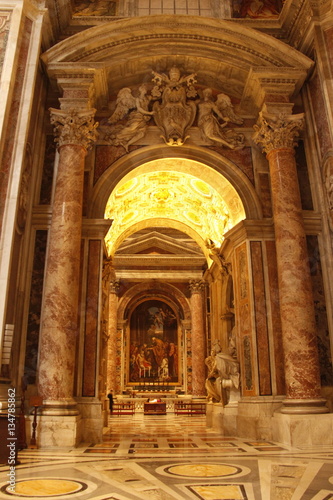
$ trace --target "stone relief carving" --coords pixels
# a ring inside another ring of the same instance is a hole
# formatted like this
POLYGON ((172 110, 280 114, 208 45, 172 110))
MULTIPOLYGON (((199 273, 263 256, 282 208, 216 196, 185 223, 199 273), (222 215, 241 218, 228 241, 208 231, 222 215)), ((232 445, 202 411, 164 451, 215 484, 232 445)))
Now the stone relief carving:
POLYGON ((329 214, 328 212, 330 230, 333 232, 333 157, 329 155, 324 164, 323 171, 323 178, 324 190, 326 191, 326 195, 328 204, 329 214))
POLYGON ((230 261, 229 263, 221 253, 220 255, 220 248, 216 246, 216 244, 209 238, 207 238, 206 242, 206 246, 210 251, 209 257, 216 263, 221 272, 223 276, 226 276, 232 273, 231 271, 232 267, 230 261))
POLYGON ((167 145, 183 145, 188 137, 186 133, 188 129, 193 123, 196 113, 196 107, 195 102, 188 100, 197 96, 197 92, 194 87, 195 79, 195 74, 185 76, 181 76, 179 69, 176 67, 172 67, 168 75, 153 72, 155 86, 152 91, 152 95, 156 98, 162 98, 162 103, 155 102, 153 107, 154 113, 154 119, 156 124, 162 132, 162 137, 167 145))
POLYGON ((139 89, 139 95, 135 97, 130 88, 124 88, 119 91, 116 102, 116 109, 108 121, 111 125, 115 125, 104 138, 113 145, 122 145, 128 153, 129 146, 145 136, 148 122, 153 114, 153 112, 148 110, 148 107, 152 97, 147 95, 147 89, 146 85, 141 85, 139 89), (125 117, 127 117, 126 123, 123 125, 117 123, 125 117))
POLYGON ((152 82, 154 85, 149 93, 147 84, 141 85, 138 91, 138 96, 131 88, 125 87, 118 92, 115 110, 108 120, 109 129, 104 135, 104 140, 110 144, 123 147, 127 153, 130 145, 135 143, 146 135, 149 122, 152 118, 161 132, 161 137, 168 146, 182 146, 189 137, 189 130, 198 115, 198 126, 201 130, 203 140, 208 143, 212 142, 231 149, 239 149, 244 147, 244 136, 230 128, 224 129, 230 123, 242 125, 244 120, 235 113, 230 99, 227 95, 220 93, 214 101, 212 89, 206 89, 199 93, 195 87, 196 75, 192 74, 182 76, 180 70, 176 67, 172 67, 168 74, 153 72, 152 82))
POLYGON ((211 402, 221 402, 223 406, 229 402, 230 398, 230 391, 239 390, 240 382, 239 363, 234 357, 229 354, 222 351, 218 342, 211 351, 211 355, 206 358, 205 363, 208 369, 207 378, 205 384, 207 392, 207 400, 211 402))
POLYGON ((203 98, 198 105, 198 125, 204 138, 232 149, 239 149, 244 147, 244 135, 237 133, 233 130, 223 131, 224 127, 230 122, 238 124, 242 124, 243 120, 234 113, 229 97, 224 94, 219 94, 215 102, 213 101, 211 89, 208 88, 203 91, 203 98))

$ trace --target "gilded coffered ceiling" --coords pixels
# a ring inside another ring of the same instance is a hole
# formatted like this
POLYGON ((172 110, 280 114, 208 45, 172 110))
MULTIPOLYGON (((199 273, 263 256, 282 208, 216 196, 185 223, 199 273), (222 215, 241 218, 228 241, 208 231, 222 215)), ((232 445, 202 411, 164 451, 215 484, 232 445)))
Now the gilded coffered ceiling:
MULTIPOLYGON (((196 240, 208 257, 208 248, 214 246, 219 248, 224 238, 224 234, 245 217, 244 209, 239 197, 233 187, 221 175, 212 173, 211 177, 206 176, 206 180, 191 174, 177 171, 177 162, 187 163, 188 172, 200 168, 199 163, 189 160, 167 159, 148 163, 138 176, 133 174, 124 177, 111 194, 106 206, 105 217, 114 220, 105 240, 109 255, 113 255, 122 241, 130 234, 144 227, 155 226, 168 226, 184 231, 196 240)), ((208 168, 202 165, 203 178, 208 168)))

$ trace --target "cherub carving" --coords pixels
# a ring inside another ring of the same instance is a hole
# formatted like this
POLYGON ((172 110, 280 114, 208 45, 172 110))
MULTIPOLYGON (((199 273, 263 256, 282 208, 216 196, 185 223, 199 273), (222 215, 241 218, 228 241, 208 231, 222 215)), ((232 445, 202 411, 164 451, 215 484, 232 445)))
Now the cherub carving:
POLYGON ((139 87, 139 94, 136 98, 133 94, 131 89, 126 87, 120 90, 117 97, 115 111, 107 121, 112 127, 110 132, 105 135, 104 139, 114 145, 121 145, 128 153, 130 144, 133 144, 144 137, 146 133, 148 122, 151 116, 155 113, 148 110, 151 97, 147 95, 147 88, 144 84, 139 87), (116 124, 120 121, 128 117, 124 124, 116 124))
POLYGON ((198 107, 199 112, 198 117, 198 125, 204 138, 232 149, 240 149, 244 147, 244 138, 243 134, 237 133, 232 129, 223 130, 229 122, 239 124, 243 124, 243 119, 234 113, 230 98, 224 94, 219 94, 214 103, 211 89, 209 88, 203 90, 203 99, 199 102, 198 107))

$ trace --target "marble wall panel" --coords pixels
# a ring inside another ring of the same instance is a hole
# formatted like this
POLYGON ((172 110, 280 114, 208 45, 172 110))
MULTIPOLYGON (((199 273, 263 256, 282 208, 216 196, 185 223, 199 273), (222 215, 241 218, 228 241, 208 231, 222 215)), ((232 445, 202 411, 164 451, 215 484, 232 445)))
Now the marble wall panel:
POLYGON ((95 384, 97 365, 97 346, 98 324, 99 281, 101 241, 97 240, 90 240, 88 247, 87 283, 86 292, 85 323, 84 344, 84 355, 83 378, 82 396, 95 396, 95 384))
POLYGON ((257 340, 257 348, 259 368, 259 391, 260 395, 272 395, 271 379, 270 358, 268 330, 266 301, 263 262, 262 245, 261 241, 250 241, 253 284, 254 307, 255 313, 255 325, 257 340))
POLYGON ((238 333, 239 337, 237 343, 239 347, 238 352, 240 366, 242 395, 245 396, 253 396, 257 394, 254 360, 253 330, 252 319, 252 311, 250 290, 249 281, 249 267, 247 253, 247 245, 246 241, 235 250, 236 270, 235 293, 236 321, 238 325, 238 333))
POLYGON ((333 69, 333 29, 332 27, 324 31, 324 35, 327 46, 327 56, 329 60, 331 71, 332 73, 333 69))
POLYGON ((208 148, 217 152, 217 153, 233 162, 248 178, 254 185, 254 173, 251 149, 250 147, 245 147, 239 150, 229 150, 229 149, 217 146, 211 146, 208 148))
POLYGON ((54 167, 56 151, 56 146, 53 135, 48 135, 46 138, 46 142, 44 160, 42 172, 41 186, 40 191, 39 204, 44 205, 51 205, 52 186, 54 171, 54 167))
POLYGON ((11 13, 6 11, 0 10, 0 77, 1 77, 4 59, 7 45, 9 28, 10 28, 11 13))
POLYGON ((320 147, 321 156, 324 157, 328 150, 332 149, 332 142, 326 109, 323 91, 319 75, 315 74, 312 78, 309 84, 310 96, 312 103, 312 107, 315 123, 316 130, 317 132, 316 136, 320 147))
POLYGON ((285 394, 284 358, 283 355, 282 332, 281 325, 278 288, 278 280, 276 262, 276 249, 274 241, 266 241, 265 246, 267 267, 268 283, 268 289, 270 300, 271 322, 273 343, 274 359, 275 386, 277 395, 281 395, 285 394))
POLYGON ((318 348, 319 352, 320 372, 322 386, 333 386, 333 379, 332 360, 330 354, 331 350, 329 332, 327 316, 327 312, 325 295, 322 270, 320 258, 320 253, 317 236, 313 235, 307 235, 307 245, 308 249, 314 301, 316 325, 318 348))
POLYGON ((31 37, 32 27, 32 20, 25 18, 24 23, 24 27, 22 31, 22 35, 18 49, 18 61, 12 98, 9 115, 10 117, 10 121, 4 143, 4 151, 0 169, 0 231, 2 231, 2 220, 7 196, 8 184, 13 153, 15 145, 15 138, 18 121, 25 72, 28 58, 28 54, 31 37))
POLYGON ((270 181, 269 174, 263 172, 258 174, 258 186, 260 194, 260 197, 262 205, 263 216, 266 217, 272 217, 272 205, 270 185, 270 181))
POLYGON ((36 380, 37 361, 40 327, 40 320, 41 312, 45 262, 47 239, 47 230, 37 230, 36 232, 34 254, 32 269, 31 287, 30 294, 26 344, 25 367, 24 371, 27 384, 34 384, 36 380))
MULTIPOLYGON (((109 166, 113 164, 118 159, 127 154, 125 150, 122 146, 96 146, 96 150, 94 170, 94 174, 93 183, 95 184, 103 173, 107 170, 109 166)), ((132 145, 129 150, 131 151, 143 146, 138 146, 132 145)))
POLYGON ((307 165, 305 152, 304 148, 304 144, 301 140, 295 150, 295 154, 297 170, 298 179, 300 190, 301 202, 303 210, 313 210, 313 203, 310 183, 307 165))

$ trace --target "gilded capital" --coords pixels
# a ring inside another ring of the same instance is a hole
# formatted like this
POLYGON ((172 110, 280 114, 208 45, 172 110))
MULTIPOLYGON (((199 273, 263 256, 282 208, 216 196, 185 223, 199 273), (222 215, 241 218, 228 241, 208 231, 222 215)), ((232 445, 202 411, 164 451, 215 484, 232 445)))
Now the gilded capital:
POLYGON ((55 139, 59 147, 65 145, 79 145, 88 150, 96 140, 98 136, 96 129, 98 125, 94 120, 95 109, 80 110, 79 111, 72 108, 67 111, 51 108, 50 111, 51 115, 50 119, 51 123, 54 127, 55 139))
POLYGON ((286 113, 281 113, 278 115, 271 114, 261 111, 259 114, 259 118, 257 123, 254 127, 255 133, 253 137, 254 142, 260 146, 261 146, 263 152, 267 154, 276 149, 285 148, 294 148, 297 144, 300 132, 304 129, 304 114, 290 115, 286 113))
POLYGON ((112 279, 111 280, 109 284, 109 292, 115 294, 117 294, 119 290, 120 286, 120 284, 118 280, 112 279))
POLYGON ((205 281, 200 279, 191 279, 189 283, 189 288, 191 292, 191 294, 200 293, 204 290, 205 286, 205 281))

